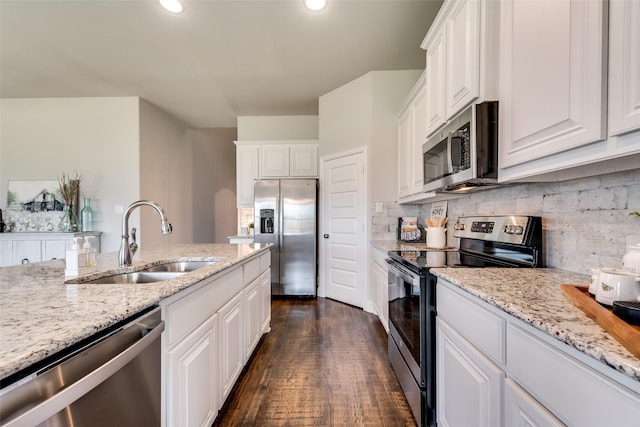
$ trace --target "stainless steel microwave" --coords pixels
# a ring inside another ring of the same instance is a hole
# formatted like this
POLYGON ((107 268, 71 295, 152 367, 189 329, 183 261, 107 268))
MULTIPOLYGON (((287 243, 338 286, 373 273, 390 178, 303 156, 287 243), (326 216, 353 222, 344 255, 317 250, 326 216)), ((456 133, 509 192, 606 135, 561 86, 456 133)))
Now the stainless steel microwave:
POLYGON ((482 188, 487 188, 497 185, 498 159, 498 101, 489 101, 472 105, 458 115, 439 131, 429 138, 423 146, 424 192, 459 192, 482 188))

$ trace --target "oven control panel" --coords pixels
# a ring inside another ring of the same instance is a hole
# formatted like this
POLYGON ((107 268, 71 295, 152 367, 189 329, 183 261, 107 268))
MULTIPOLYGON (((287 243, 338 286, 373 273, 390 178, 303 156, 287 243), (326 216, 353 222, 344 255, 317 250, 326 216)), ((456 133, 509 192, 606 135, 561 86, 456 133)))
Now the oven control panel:
POLYGON ((531 217, 526 216, 508 215, 502 216, 489 216, 459 217, 453 228, 455 237, 476 239, 494 241, 508 243, 523 244, 526 237, 531 217))

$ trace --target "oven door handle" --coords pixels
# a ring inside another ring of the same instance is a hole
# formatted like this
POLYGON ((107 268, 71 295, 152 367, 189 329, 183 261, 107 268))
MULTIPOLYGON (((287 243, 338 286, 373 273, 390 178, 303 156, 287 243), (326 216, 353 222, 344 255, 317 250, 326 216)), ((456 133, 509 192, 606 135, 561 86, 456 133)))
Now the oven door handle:
POLYGON ((390 258, 386 259, 386 261, 389 265, 389 268, 395 270, 397 273, 394 272, 394 275, 399 276, 404 280, 413 283, 417 280, 419 280, 419 275, 416 274, 408 270, 395 261, 390 258))

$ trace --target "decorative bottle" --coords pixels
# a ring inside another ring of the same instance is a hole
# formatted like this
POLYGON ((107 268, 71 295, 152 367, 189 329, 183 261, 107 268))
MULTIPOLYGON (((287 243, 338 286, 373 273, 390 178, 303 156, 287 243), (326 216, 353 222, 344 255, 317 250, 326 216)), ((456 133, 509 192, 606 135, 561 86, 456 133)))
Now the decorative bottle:
POLYGON ((84 206, 81 212, 81 231, 86 232, 90 231, 94 231, 93 228, 93 217, 94 213, 91 207, 91 199, 86 197, 84 199, 84 206))

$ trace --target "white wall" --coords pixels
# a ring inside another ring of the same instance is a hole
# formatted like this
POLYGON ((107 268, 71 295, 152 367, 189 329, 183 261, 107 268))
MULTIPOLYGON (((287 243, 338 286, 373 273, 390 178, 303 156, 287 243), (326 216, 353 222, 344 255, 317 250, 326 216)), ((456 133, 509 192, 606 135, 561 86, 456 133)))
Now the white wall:
POLYGON ((423 70, 403 70, 399 71, 372 71, 321 97, 319 101, 320 121, 320 135, 319 156, 321 157, 364 146, 369 146, 369 180, 368 184, 370 197, 379 200, 394 199, 397 195, 397 119, 400 107, 421 74, 423 70))
POLYGON ((193 179, 192 174, 192 147, 187 135, 187 126, 176 118, 146 101, 141 100, 140 105, 140 199, 153 200, 162 206, 175 230, 169 235, 162 235, 160 231, 160 220, 155 210, 149 207, 138 208, 142 226, 138 229, 138 241, 143 245, 154 246, 167 245, 171 243, 190 243, 193 231, 192 213, 193 209, 192 196, 193 179))
POLYGON ((232 142, 238 138, 236 128, 217 128, 215 129, 198 129, 189 131, 189 137, 193 145, 193 225, 194 233, 192 237, 193 243, 228 243, 227 236, 237 235, 236 182, 236 145, 232 142))
POLYGON ((115 97, 111 98, 66 98, 0 99, 0 206, 5 208, 8 180, 58 179, 63 173, 72 173, 76 169, 82 174, 81 197, 90 197, 96 216, 95 228, 102 232, 102 250, 117 250, 120 244, 121 215, 113 213, 116 205, 125 205, 138 197, 140 190, 138 141, 140 132, 138 119, 139 101, 138 97, 115 97))
POLYGON ((318 139, 318 116, 313 116, 305 115, 303 116, 240 116, 237 120, 237 140, 241 141, 250 140, 286 140, 309 139, 318 139))

